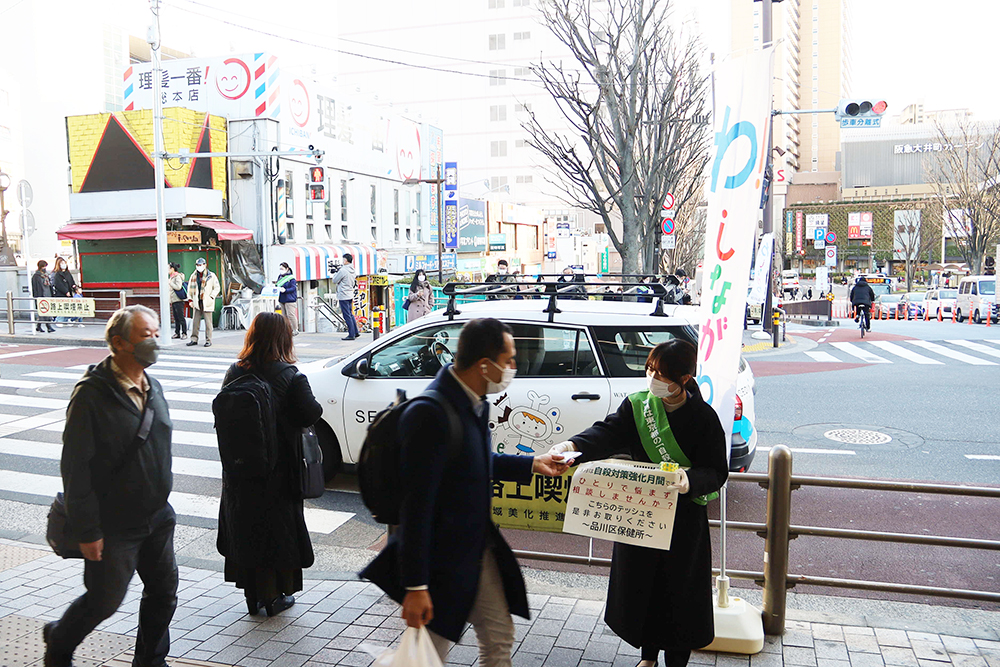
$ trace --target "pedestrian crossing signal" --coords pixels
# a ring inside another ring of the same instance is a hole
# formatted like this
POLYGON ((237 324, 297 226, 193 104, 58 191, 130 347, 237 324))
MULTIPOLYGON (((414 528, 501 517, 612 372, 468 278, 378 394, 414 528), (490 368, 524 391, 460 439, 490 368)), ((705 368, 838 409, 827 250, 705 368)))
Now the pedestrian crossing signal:
POLYGON ((327 199, 325 169, 319 166, 315 166, 309 168, 308 198, 311 203, 325 203, 327 199))

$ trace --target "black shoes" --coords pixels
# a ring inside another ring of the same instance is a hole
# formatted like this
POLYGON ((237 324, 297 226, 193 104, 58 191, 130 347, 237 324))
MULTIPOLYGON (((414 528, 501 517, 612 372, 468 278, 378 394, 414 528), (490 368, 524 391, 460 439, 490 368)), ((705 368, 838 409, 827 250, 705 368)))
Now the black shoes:
POLYGON ((269 602, 264 605, 266 611, 268 616, 271 617, 293 606, 295 602, 294 596, 287 595, 285 596, 280 596, 269 602))
POLYGON ((211 347, 212 343, 209 341, 207 341, 204 345, 204 347, 211 347))
POLYGON ((197 341, 198 340, 191 340, 185 345, 188 346, 195 346, 198 344, 197 341))
POLYGON ((250 616, 256 616, 259 612, 264 606, 264 603, 254 599, 248 597, 246 600, 248 612, 250 616))
POLYGON ((42 631, 43 637, 43 641, 45 645, 45 651, 43 659, 43 667, 72 667, 72 662, 71 658, 59 658, 49 652, 48 645, 49 636, 56 623, 54 622, 48 622, 43 627, 42 631))
POLYGON ((349 336, 348 337, 342 338, 342 340, 347 341, 351 341, 355 339, 357 337, 353 337, 349 336))

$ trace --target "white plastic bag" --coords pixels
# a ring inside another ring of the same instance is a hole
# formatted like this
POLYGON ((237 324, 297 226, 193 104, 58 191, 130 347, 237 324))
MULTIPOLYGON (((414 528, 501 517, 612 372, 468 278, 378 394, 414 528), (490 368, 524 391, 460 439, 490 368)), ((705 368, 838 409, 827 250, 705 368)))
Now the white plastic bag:
POLYGON ((416 628, 408 627, 405 631, 398 646, 394 649, 362 645, 363 649, 376 657, 372 667, 442 667, 442 663, 431 639, 427 627, 416 628))

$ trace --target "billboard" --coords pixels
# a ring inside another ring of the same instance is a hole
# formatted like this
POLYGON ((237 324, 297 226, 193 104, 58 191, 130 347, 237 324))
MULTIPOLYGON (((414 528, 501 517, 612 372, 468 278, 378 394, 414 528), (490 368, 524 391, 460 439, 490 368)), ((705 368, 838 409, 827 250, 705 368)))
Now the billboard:
POLYGON ((865 212, 852 212, 848 214, 848 239, 871 239, 873 232, 873 214, 870 210, 865 212))
POLYGON ((488 241, 486 225, 486 201, 461 198, 458 202, 458 244, 457 248, 459 252, 478 252, 485 251, 488 246, 488 241))

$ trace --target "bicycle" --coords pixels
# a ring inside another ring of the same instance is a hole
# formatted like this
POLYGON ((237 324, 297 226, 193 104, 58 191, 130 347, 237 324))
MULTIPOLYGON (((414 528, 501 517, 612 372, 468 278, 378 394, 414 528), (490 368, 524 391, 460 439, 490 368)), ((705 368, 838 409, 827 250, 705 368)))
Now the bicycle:
POLYGON ((854 307, 859 322, 859 326, 861 333, 861 338, 864 339, 866 333, 869 329, 870 325, 870 307, 863 305, 859 305, 854 307))

